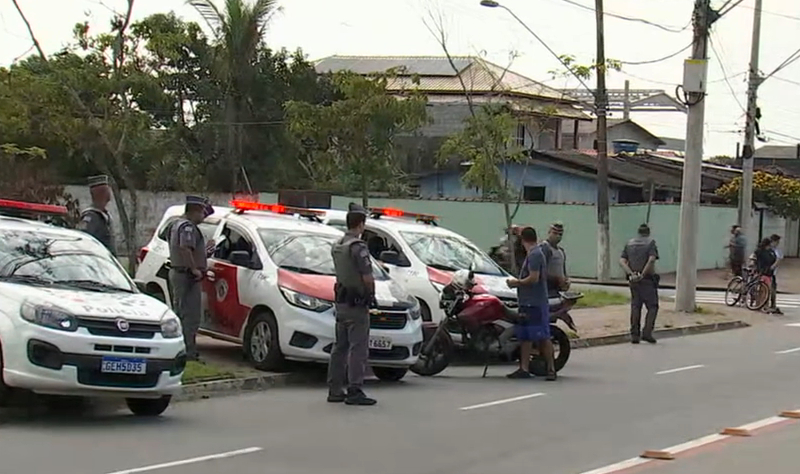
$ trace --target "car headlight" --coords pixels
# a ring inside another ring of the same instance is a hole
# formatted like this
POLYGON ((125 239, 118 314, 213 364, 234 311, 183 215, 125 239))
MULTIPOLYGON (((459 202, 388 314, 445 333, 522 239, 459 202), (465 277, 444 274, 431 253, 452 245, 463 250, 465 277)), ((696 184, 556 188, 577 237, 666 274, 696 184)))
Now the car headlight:
POLYGON ((421 318, 421 307, 419 302, 415 299, 414 301, 414 305, 409 309, 409 315, 412 320, 416 320, 421 318))
POLYGON ((49 328, 63 331, 74 332, 78 330, 78 325, 76 317, 68 312, 53 306, 41 304, 36 304, 28 302, 24 302, 20 308, 20 316, 26 321, 30 323, 49 328))
POLYGON ((442 292, 445 286, 445 285, 432 281, 431 282, 432 286, 440 293, 442 292))
POLYGON ((162 337, 169 339, 178 338, 183 336, 182 326, 179 318, 169 309, 162 318, 160 324, 162 337))
POLYGON ((321 313, 327 311, 333 307, 332 303, 312 296, 297 292, 284 288, 280 288, 282 294, 289 304, 312 311, 321 313))

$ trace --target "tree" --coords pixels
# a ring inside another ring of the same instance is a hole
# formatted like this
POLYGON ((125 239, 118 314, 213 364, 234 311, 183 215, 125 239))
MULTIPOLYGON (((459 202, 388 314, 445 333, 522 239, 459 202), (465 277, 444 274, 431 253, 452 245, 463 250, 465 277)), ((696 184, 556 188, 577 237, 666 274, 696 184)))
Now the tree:
MULTIPOLYGON (((770 212, 788 219, 800 219, 800 182, 794 179, 761 171, 755 171, 753 182, 753 202, 759 202, 765 204, 770 212)), ((739 191, 741 183, 741 177, 738 177, 717 189, 716 194, 731 203, 738 203, 739 191)))
POLYGON ((363 206, 368 207, 369 191, 395 187, 401 174, 394 152, 394 141, 398 135, 413 132, 428 121, 425 98, 413 92, 397 97, 387 94, 386 87, 391 74, 379 75, 373 78, 367 78, 351 72, 340 72, 333 75, 333 83, 342 98, 331 103, 315 105, 307 102, 293 101, 287 103, 287 128, 290 135, 306 154, 304 165, 310 178, 318 184, 329 185, 339 182, 343 191, 360 190, 363 206))
POLYGON ((732 157, 725 155, 717 155, 708 159, 708 162, 719 165, 728 166, 732 166, 736 164, 736 159, 732 157))

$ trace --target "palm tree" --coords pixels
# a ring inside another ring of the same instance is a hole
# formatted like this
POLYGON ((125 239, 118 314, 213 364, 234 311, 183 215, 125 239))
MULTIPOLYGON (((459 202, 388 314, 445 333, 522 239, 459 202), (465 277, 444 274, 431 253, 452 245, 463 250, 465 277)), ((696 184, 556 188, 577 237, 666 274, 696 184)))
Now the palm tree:
POLYGON ((251 108, 249 92, 257 76, 256 67, 265 31, 269 21, 279 9, 277 0, 225 0, 224 12, 219 10, 212 0, 190 0, 187 2, 199 12, 213 32, 215 39, 215 53, 214 74, 224 90, 224 106, 227 135, 226 156, 232 173, 231 192, 236 192, 242 164, 242 142, 245 138, 242 125, 245 118, 245 111, 251 108))

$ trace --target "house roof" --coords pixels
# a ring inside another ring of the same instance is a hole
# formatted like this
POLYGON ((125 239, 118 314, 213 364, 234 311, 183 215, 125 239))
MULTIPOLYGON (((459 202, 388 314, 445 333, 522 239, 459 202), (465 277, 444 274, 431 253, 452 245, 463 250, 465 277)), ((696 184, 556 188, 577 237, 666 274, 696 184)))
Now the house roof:
POLYGON ((685 139, 674 138, 668 137, 659 137, 664 144, 658 148, 661 150, 668 150, 681 152, 685 152, 685 139))
POLYGON ((788 159, 796 159, 800 158, 800 143, 796 146, 790 146, 768 145, 759 148, 755 151, 754 158, 759 159, 779 160, 788 159))
MULTIPOLYGON (((473 96, 472 99, 474 104, 486 104, 494 102, 501 102, 510 106, 511 110, 523 114, 527 114, 558 117, 564 119, 572 119, 584 121, 591 121, 592 119, 577 106, 567 103, 551 102, 522 97, 473 96)), ((439 105, 463 105, 465 102, 465 97, 452 94, 447 95, 439 94, 427 94, 428 103, 439 105)))
MULTIPOLYGON (((632 126, 640 130, 651 137, 659 143, 664 143, 662 139, 634 121, 630 119, 615 119, 609 118, 607 121, 607 129, 615 128, 624 124, 628 123, 632 126)), ((588 134, 592 134, 596 132, 596 123, 593 119, 591 123, 581 123, 579 126, 579 133, 588 134)))
POLYGON ((415 89, 424 92, 453 93, 463 94, 461 79, 472 94, 502 93, 507 95, 538 98, 577 104, 578 100, 565 93, 478 57, 468 56, 452 57, 452 66, 447 57, 441 56, 422 57, 418 56, 331 56, 316 61, 315 66, 318 73, 336 72, 347 70, 364 75, 384 72, 391 69, 398 69, 398 76, 387 85, 389 90, 402 90, 415 89))

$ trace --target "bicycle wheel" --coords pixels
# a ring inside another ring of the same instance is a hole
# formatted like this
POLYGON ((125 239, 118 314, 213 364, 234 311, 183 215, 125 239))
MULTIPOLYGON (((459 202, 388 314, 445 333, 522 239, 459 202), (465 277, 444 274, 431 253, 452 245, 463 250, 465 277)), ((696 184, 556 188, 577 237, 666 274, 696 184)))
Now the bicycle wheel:
POLYGON ((771 289, 765 282, 760 280, 755 282, 747 288, 746 299, 746 307, 751 310, 756 311, 760 310, 768 303, 770 295, 771 289))
POLYGON ((743 278, 739 276, 736 276, 731 279, 726 288, 725 295, 725 304, 731 307, 737 305, 740 301, 742 297, 743 293, 744 282, 743 278))

